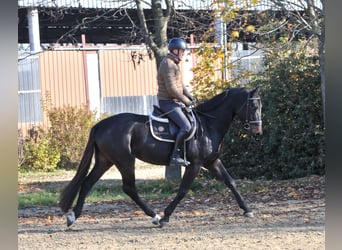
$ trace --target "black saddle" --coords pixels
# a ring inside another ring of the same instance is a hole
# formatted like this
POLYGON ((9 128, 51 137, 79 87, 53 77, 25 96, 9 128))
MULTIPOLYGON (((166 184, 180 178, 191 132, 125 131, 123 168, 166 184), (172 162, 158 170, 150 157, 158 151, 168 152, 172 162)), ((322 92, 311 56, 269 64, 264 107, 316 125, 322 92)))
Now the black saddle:
MULTIPOLYGON (((158 106, 154 105, 153 110, 149 116, 149 121, 150 129, 152 136, 156 139, 160 141, 171 142, 171 143, 175 142, 175 138, 179 129, 177 125, 170 119, 167 116, 158 106)), ((189 120, 192 127, 188 137, 184 141, 190 140, 194 136, 197 129, 197 124, 196 117, 194 113, 191 109, 182 109, 184 113, 189 120)))

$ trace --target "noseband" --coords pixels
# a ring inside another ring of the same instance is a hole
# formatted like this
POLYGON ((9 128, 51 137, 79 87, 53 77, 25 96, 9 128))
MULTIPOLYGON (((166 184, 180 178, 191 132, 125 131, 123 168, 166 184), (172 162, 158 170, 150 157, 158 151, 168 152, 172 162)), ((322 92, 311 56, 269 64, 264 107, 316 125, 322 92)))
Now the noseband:
POLYGON ((249 131, 251 127, 251 125, 258 125, 258 126, 262 125, 262 120, 249 120, 249 102, 255 100, 260 100, 260 97, 250 97, 250 94, 249 94, 245 103, 240 109, 237 113, 239 113, 246 104, 246 117, 245 122, 243 128, 248 131, 249 131))

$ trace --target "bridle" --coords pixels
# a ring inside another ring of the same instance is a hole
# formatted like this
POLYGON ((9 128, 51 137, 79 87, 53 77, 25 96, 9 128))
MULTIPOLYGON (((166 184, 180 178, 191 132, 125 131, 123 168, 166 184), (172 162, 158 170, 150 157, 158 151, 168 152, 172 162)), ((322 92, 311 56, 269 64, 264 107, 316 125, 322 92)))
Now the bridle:
POLYGON ((241 107, 237 113, 241 113, 240 112, 246 104, 246 117, 245 122, 243 126, 244 129, 248 131, 251 129, 251 125, 255 125, 260 126, 262 125, 262 120, 249 120, 249 105, 250 101, 259 100, 260 100, 260 97, 250 97, 250 93, 249 92, 246 102, 241 107))

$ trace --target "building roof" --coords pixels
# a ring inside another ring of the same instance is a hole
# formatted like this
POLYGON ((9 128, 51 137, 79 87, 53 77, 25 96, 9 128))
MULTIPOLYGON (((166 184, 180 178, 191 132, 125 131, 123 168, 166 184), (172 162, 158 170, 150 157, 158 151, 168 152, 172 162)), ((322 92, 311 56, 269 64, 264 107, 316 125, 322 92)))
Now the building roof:
MULTIPOLYGON (((135 9, 136 5, 134 0, 18 0, 18 7, 55 7, 88 8, 108 9, 111 8, 128 8, 135 9)), ((175 8, 186 9, 206 9, 210 8, 211 1, 205 0, 175 0, 174 3, 175 8)), ((143 2, 143 7, 150 8, 146 2, 143 2)), ((161 3, 164 4, 164 2, 161 3)))
MULTIPOLYGON (((59 8, 63 7, 76 8, 94 8, 99 9, 122 8, 128 8, 135 9, 136 5, 134 0, 18 0, 18 7, 44 7, 59 8)), ((212 8, 213 0, 175 0, 173 1, 175 9, 194 9, 207 10, 212 8)), ((276 5, 274 4, 274 0, 260 0, 255 4, 248 9, 255 10, 277 9, 276 5)), ((301 10, 306 6, 306 1, 296 0, 288 0, 286 2, 293 4, 287 6, 292 9, 301 10)), ((245 5, 244 1, 239 0, 235 0, 237 9, 243 5, 245 5)), ((315 6, 322 9, 322 5, 321 0, 314 0, 315 6)), ((143 1, 143 8, 150 8, 146 1, 143 1)), ((249 2, 257 2, 252 0, 249 2)), ((165 4, 162 0, 162 4, 165 5, 165 4)), ((287 4, 282 1, 282 4, 287 4)))

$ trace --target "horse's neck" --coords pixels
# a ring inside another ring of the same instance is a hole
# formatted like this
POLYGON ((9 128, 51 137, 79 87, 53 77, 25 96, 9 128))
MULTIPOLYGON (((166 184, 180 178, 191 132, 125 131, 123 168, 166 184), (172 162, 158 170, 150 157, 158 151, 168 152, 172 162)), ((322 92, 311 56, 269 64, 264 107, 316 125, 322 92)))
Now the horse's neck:
POLYGON ((229 105, 225 105, 208 113, 203 116, 204 120, 203 122, 205 125, 207 132, 208 137, 213 139, 219 143, 220 144, 228 130, 230 126, 233 119, 233 113, 231 108, 227 107, 225 107, 229 105))

